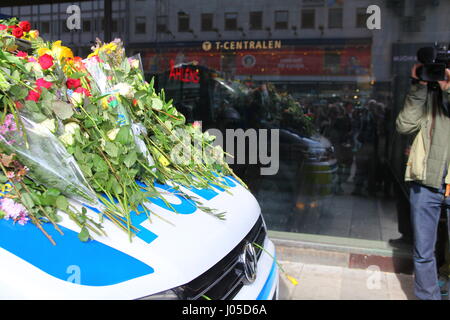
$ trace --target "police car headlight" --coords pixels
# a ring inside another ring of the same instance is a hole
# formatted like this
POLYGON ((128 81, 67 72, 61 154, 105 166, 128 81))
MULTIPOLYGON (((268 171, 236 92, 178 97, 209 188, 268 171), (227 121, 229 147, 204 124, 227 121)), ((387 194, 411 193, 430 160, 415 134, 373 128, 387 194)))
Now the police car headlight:
POLYGON ((172 290, 167 290, 159 293, 143 297, 137 300, 179 300, 179 298, 175 292, 171 289, 172 290))

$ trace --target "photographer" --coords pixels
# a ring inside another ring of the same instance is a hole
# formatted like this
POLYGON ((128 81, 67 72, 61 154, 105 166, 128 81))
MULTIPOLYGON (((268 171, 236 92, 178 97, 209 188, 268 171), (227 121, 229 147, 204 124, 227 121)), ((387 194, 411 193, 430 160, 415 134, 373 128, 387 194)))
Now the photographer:
POLYGON ((406 167, 405 180, 411 182, 410 193, 411 216, 414 238, 414 250, 413 254, 415 274, 415 294, 420 299, 427 299, 440 300, 441 296, 438 281, 435 250, 441 207, 450 207, 450 120, 448 112, 448 104, 442 101, 448 101, 448 94, 450 87, 450 69, 446 69, 446 81, 428 82, 420 81, 417 75, 417 68, 422 65, 417 64, 412 67, 412 83, 410 91, 406 97, 405 104, 397 119, 396 124, 398 132, 404 134, 417 134, 412 145, 406 167))

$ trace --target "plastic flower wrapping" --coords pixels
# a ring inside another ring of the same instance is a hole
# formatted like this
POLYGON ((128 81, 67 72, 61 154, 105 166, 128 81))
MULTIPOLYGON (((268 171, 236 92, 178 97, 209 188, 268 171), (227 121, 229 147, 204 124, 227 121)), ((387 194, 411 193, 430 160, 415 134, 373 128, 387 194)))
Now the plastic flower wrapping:
POLYGON ((48 43, 31 31, 30 24, 13 19, 0 22, 0 103, 2 107, 0 117, 0 183, 9 186, 9 191, 0 201, 0 217, 19 224, 34 223, 54 243, 42 227, 43 223, 51 223, 57 230, 61 215, 65 214, 80 227, 80 240, 88 241, 94 233, 101 235, 103 217, 107 218, 129 234, 130 240, 137 231, 130 223, 130 211, 151 215, 148 202, 163 195, 154 186, 155 181, 173 186, 179 195, 195 202, 204 213, 224 220, 225 215, 202 205, 197 199, 184 194, 178 186, 209 188, 213 185, 228 189, 222 177, 232 175, 244 185, 224 161, 224 151, 213 144, 214 139, 198 127, 186 123, 184 118, 164 96, 164 91, 156 92, 152 82, 145 81, 140 56, 126 57, 122 42, 118 39, 106 44, 98 40, 87 58, 76 57, 71 50, 59 41, 48 43), (78 210, 73 201, 97 207, 101 212, 95 220, 84 208, 78 210), (189 150, 188 157, 180 156, 180 149, 189 150), (20 27, 23 34, 18 31, 9 30, 20 27))

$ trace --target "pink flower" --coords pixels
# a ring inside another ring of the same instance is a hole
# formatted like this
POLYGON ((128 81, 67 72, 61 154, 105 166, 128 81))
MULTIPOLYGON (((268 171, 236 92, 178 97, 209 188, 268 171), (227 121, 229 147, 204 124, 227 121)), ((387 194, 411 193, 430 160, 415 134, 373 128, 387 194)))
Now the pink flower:
POLYGON ((26 209, 22 204, 18 203, 17 203, 13 200, 9 198, 3 198, 1 199, 0 200, 0 210, 1 210, 6 213, 4 219, 8 220, 10 219, 22 225, 26 224, 29 220, 28 215, 28 213, 26 209))
POLYGON ((21 57, 24 58, 28 56, 28 54, 26 52, 22 51, 18 51, 16 55, 17 57, 21 57))
POLYGON ((0 127, 0 134, 2 135, 9 132, 16 131, 17 129, 16 124, 14 120, 14 116, 12 114, 7 114, 3 123, 0 127))
POLYGON ((202 122, 200 121, 194 121, 192 125, 195 129, 201 129, 202 125, 202 122))
POLYGON ((54 65, 54 60, 52 56, 48 54, 43 54, 45 55, 40 56, 38 60, 38 62, 42 68, 42 69, 46 70, 50 68, 54 65))

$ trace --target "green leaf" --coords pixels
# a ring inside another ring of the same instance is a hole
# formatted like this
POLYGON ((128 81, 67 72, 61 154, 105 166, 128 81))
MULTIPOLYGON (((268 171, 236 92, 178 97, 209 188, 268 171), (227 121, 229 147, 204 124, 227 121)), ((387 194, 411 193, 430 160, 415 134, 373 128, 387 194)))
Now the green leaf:
POLYGON ((55 203, 57 208, 63 211, 67 211, 69 204, 69 203, 66 197, 61 195, 56 198, 56 203, 55 203))
POLYGON ((34 203, 32 199, 32 198, 29 193, 24 193, 24 191, 21 195, 21 201, 24 206, 28 209, 30 209, 34 207, 34 203))
POLYGON ((32 192, 31 194, 30 192, 30 195, 35 204, 40 205, 42 205, 42 201, 41 200, 42 196, 41 196, 36 193, 32 192))
POLYGON ((109 169, 107 164, 100 156, 95 154, 93 157, 93 161, 95 170, 98 171, 108 171, 108 169, 109 169))
POLYGON ((77 161, 83 161, 85 157, 85 154, 79 145, 76 145, 74 149, 74 155, 77 161))
POLYGON ((119 154, 119 149, 114 143, 107 141, 105 144, 105 152, 112 157, 116 158, 119 154))
POLYGON ((163 102, 158 98, 151 98, 151 104, 152 108, 157 110, 161 110, 163 106, 163 102))
POLYGON ((121 194, 122 193, 122 189, 116 178, 113 176, 111 176, 108 182, 109 189, 113 191, 113 192, 117 194, 121 194))
POLYGON ((65 102, 61 101, 52 101, 52 107, 53 111, 58 118, 62 120, 65 120, 72 117, 73 113, 74 113, 72 108, 71 105, 65 102))
POLYGON ((5 175, 1 174, 0 175, 0 183, 4 184, 5 183, 9 180, 8 179, 5 175))
POLYGON ((137 153, 133 151, 126 156, 124 160, 124 164, 129 168, 131 167, 136 163, 137 159, 137 153))
POLYGON ((47 195, 52 196, 59 196, 61 193, 58 189, 54 188, 49 188, 46 192, 47 195))
POLYGON ((78 235, 79 240, 83 242, 87 242, 90 238, 89 232, 87 228, 85 227, 83 227, 78 235))
POLYGON ((78 79, 83 77, 87 75, 86 74, 81 72, 76 72, 72 74, 71 73, 70 78, 74 79, 78 79))
POLYGON ((17 100, 21 100, 25 99, 26 96, 27 98, 28 92, 29 91, 25 88, 19 85, 15 85, 10 88, 10 91, 14 96, 17 100))
POLYGON ((97 115, 98 113, 98 107, 94 104, 91 103, 87 105, 86 108, 87 113, 89 113, 91 115, 97 115))
POLYGON ((25 101, 25 106, 28 112, 29 111, 35 113, 36 111, 36 114, 40 110, 35 101, 30 100, 26 100, 28 101, 25 101))
POLYGON ((115 141, 123 145, 126 145, 130 143, 131 141, 131 134, 129 126, 125 126, 121 127, 114 141, 115 141))

